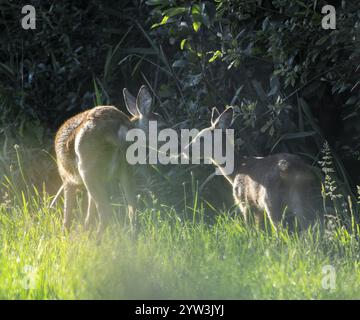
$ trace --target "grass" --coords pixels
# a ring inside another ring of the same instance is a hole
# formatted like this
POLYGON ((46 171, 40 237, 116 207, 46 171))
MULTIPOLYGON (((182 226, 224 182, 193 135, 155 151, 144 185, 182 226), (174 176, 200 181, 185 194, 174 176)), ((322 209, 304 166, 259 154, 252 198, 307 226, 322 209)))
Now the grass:
POLYGON ((335 225, 331 231, 322 232, 316 227, 302 234, 290 234, 285 230, 280 230, 276 233, 270 230, 260 231, 253 227, 245 225, 239 216, 225 212, 219 213, 214 223, 206 224, 202 218, 206 209, 202 205, 193 211, 194 217, 183 221, 172 208, 146 209, 140 213, 141 230, 137 239, 133 240, 121 224, 115 222, 107 231, 100 242, 82 230, 80 222, 76 223, 71 233, 65 236, 61 231, 61 202, 55 209, 49 209, 50 198, 47 194, 32 190, 13 192, 9 189, 8 197, 0 206, 0 299, 181 299, 356 299, 360 297, 359 241, 357 237, 359 226, 355 226, 356 233, 350 233, 340 225, 335 225), (326 289, 322 284, 327 281, 323 268, 328 265, 335 267, 335 289, 326 289))
MULTIPOLYGON (((0 246, 0 299, 356 299, 360 298, 360 226, 357 222, 358 207, 355 201, 349 215, 350 224, 334 220, 325 231, 316 226, 304 233, 290 233, 283 228, 274 233, 269 224, 267 230, 259 230, 253 226, 246 225, 237 213, 223 211, 214 212, 211 206, 197 198, 195 184, 191 187, 195 204, 191 204, 190 196, 185 202, 187 206, 186 210, 178 211, 161 203, 155 196, 142 205, 144 209, 139 214, 141 229, 135 241, 117 218, 99 242, 94 236, 82 230, 82 218, 78 217, 72 231, 68 235, 62 234, 62 201, 58 201, 55 208, 49 208, 52 197, 45 191, 51 183, 42 161, 37 165, 25 166, 34 155, 26 153, 27 148, 16 147, 12 154, 5 152, 1 159, 0 246), (49 182, 40 190, 32 186, 31 181, 40 174, 36 168, 43 168, 44 179, 49 182), (329 288, 328 266, 332 267, 335 273, 333 289, 329 288)), ((121 211, 122 206, 114 207, 115 211, 121 211)))

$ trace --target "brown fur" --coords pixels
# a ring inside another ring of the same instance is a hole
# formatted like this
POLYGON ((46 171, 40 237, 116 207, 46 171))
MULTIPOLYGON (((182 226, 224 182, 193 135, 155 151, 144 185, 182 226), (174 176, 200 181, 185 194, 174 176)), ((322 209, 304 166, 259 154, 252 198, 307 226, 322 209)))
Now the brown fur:
POLYGON ((309 166, 303 162, 301 158, 295 155, 284 153, 271 155, 263 158, 253 158, 241 159, 241 164, 236 170, 232 178, 233 196, 244 216, 245 221, 249 220, 247 214, 250 208, 254 214, 258 224, 263 225, 264 212, 275 226, 283 221, 285 212, 289 213, 296 217, 301 227, 306 228, 313 219, 311 208, 306 207, 312 197, 309 193, 312 188, 314 180, 314 176, 309 166))
POLYGON ((126 149, 127 145, 124 134, 130 129, 135 127, 146 128, 149 118, 153 116, 150 111, 151 103, 151 96, 144 85, 140 90, 136 99, 124 88, 124 96, 127 108, 132 115, 132 119, 113 106, 99 106, 76 115, 66 121, 59 129, 55 138, 55 147, 58 169, 63 182, 64 200, 64 219, 63 223, 64 229, 69 230, 73 220, 73 211, 76 189, 85 188, 87 192, 88 203, 85 224, 86 229, 93 223, 97 211, 100 222, 99 231, 108 224, 111 214, 111 209, 106 191, 106 187, 109 181, 118 174, 128 203, 128 211, 131 227, 135 227, 136 219, 136 201, 135 196, 133 170, 126 160, 126 149))
MULTIPOLYGON (((235 154, 235 166, 233 174, 225 176, 232 186, 234 200, 243 214, 245 221, 248 221, 248 216, 249 208, 254 213, 256 222, 261 225, 263 224, 264 212, 274 227, 283 221, 285 211, 292 214, 297 220, 301 228, 304 229, 315 220, 316 217, 314 208, 310 208, 309 204, 312 197, 311 193, 315 184, 315 176, 310 166, 305 163, 299 156, 286 153, 280 153, 261 158, 245 158, 235 154)), ((215 107, 212 112, 211 127, 202 130, 202 135, 206 130, 221 129, 225 129, 229 127, 233 120, 233 108, 228 108, 221 115, 215 107)), ((216 161, 212 162, 216 165, 216 161)))

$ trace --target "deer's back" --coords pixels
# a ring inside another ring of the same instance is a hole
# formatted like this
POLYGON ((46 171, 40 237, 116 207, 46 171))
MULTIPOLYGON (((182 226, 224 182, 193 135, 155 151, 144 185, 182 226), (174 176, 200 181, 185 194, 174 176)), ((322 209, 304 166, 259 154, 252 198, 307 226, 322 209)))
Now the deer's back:
POLYGON ((99 152, 104 145, 109 145, 118 139, 118 130, 122 124, 128 128, 131 127, 131 123, 126 115, 116 108, 111 106, 99 106, 88 110, 87 110, 72 117, 66 121, 59 129, 55 138, 55 149, 59 171, 63 179, 70 179, 74 183, 81 184, 81 180, 78 173, 76 162, 75 141, 86 142, 92 145, 92 150, 96 150, 99 152))
POLYGON ((77 130, 81 125, 86 118, 90 110, 87 110, 74 116, 65 121, 62 125, 58 130, 56 134, 55 141, 55 149, 57 161, 58 166, 60 175, 64 179, 73 177, 75 182, 77 174, 76 163, 76 157, 74 147, 74 143, 77 130))
POLYGON ((286 198, 285 194, 290 190, 294 190, 302 193, 312 181, 314 177, 310 168, 299 156, 283 153, 271 155, 263 158, 252 158, 240 159, 237 169, 233 178, 234 183, 233 187, 234 191, 234 196, 237 201, 249 203, 262 209, 263 206, 260 200, 273 194, 280 199, 286 198))

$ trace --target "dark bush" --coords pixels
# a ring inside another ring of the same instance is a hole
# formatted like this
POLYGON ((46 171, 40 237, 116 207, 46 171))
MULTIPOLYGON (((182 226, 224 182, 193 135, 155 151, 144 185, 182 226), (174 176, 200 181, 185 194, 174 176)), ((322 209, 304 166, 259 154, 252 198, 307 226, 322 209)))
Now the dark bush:
MULTIPOLYGON (((29 120, 36 121, 44 128, 42 135, 51 136, 62 121, 75 113, 100 103, 114 104, 123 109, 121 91, 126 85, 134 94, 141 84, 147 83, 153 91, 158 110, 176 128, 206 126, 209 121, 209 109, 214 106, 234 105, 238 117, 235 123, 238 146, 244 155, 266 155, 273 152, 286 151, 300 154, 316 165, 325 139, 329 141, 340 181, 348 190, 356 184, 360 184, 358 164, 360 140, 359 118, 360 96, 359 70, 360 66, 360 13, 358 1, 257 0, 179 1, 175 0, 67 1, 30 0, 25 3, 36 7, 37 19, 37 30, 23 30, 20 25, 22 2, 2 1, 0 27, 0 104, 3 127, 18 130, 29 120), (326 4, 333 4, 336 8, 337 30, 324 30, 321 26, 322 15, 321 8, 326 4)), ((187 171, 167 167, 167 174, 183 179, 187 171)))

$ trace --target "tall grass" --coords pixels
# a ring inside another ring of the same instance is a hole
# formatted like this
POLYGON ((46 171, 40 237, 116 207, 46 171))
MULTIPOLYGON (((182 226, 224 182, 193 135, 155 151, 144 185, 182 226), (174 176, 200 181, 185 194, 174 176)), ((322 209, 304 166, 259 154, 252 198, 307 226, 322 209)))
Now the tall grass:
MULTIPOLYGON (((83 230, 83 219, 79 203, 77 207, 77 218, 72 230, 68 235, 62 233, 62 200, 58 201, 55 208, 48 208, 52 198, 47 191, 47 184, 37 188, 32 179, 36 172, 36 165, 29 165, 32 156, 22 146, 18 146, 11 152, 2 153, 0 224, 0 299, 88 299, 182 298, 193 299, 201 298, 248 299, 317 299, 360 298, 359 242, 360 226, 357 222, 357 202, 349 199, 350 220, 332 218, 324 229, 317 226, 303 233, 293 233, 281 228, 275 232, 270 225, 262 231, 252 225, 245 225, 242 218, 236 211, 219 210, 198 195, 198 181, 191 175, 191 183, 183 185, 184 193, 176 196, 183 199, 184 206, 172 207, 159 200, 154 191, 150 197, 140 197, 140 229, 137 239, 133 238, 118 216, 123 213, 123 206, 114 203, 114 221, 100 240, 83 230), (326 286, 326 268, 329 264, 335 271, 335 285, 333 289, 326 286)), ((331 163, 326 163, 322 167, 331 167, 331 163)))
POLYGON ((61 232, 62 203, 49 210, 50 196, 36 189, 24 191, 11 189, 8 183, 8 200, 0 205, 0 299, 98 299, 171 298, 280 299, 359 298, 360 292, 359 243, 357 237, 359 225, 354 226, 357 231, 351 232, 339 224, 325 232, 316 226, 303 234, 289 233, 286 229, 261 231, 254 227, 245 225, 240 217, 232 212, 218 212, 214 223, 209 224, 203 218, 208 207, 199 200, 196 206, 187 207, 190 218, 186 219, 173 209, 165 206, 149 206, 140 213, 141 229, 135 241, 123 226, 116 222, 107 230, 100 242, 93 236, 83 231, 80 216, 68 236, 61 232), (332 289, 322 287, 325 275, 323 268, 328 265, 334 266, 336 274, 336 287, 332 289))

